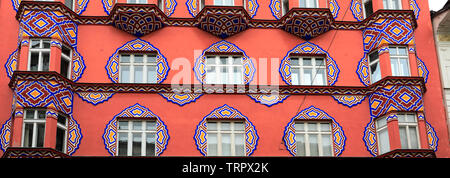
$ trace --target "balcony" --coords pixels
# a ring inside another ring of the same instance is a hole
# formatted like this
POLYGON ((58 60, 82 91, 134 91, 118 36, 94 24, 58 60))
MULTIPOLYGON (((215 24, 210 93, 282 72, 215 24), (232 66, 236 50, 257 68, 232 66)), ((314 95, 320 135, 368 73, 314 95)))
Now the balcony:
POLYGON ((247 12, 243 7, 235 6, 205 6, 196 17, 195 25, 199 28, 221 38, 226 38, 233 35, 244 31, 249 28, 249 24, 251 20, 251 18, 247 12))
POLYGON ((332 24, 334 23, 334 19, 332 14, 330 10, 325 8, 318 9, 302 8, 293 8, 285 15, 280 19, 282 25, 282 29, 305 40, 309 40, 322 34, 332 29, 331 23, 332 24))

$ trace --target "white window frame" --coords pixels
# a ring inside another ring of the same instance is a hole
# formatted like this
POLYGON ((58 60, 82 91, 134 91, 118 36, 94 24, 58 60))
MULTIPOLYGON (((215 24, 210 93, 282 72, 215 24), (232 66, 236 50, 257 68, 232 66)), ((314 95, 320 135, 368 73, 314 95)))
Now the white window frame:
POLYGON ((118 123, 116 139, 117 141, 116 147, 117 153, 116 151, 116 156, 121 156, 123 155, 119 155, 119 143, 120 139, 119 134, 122 133, 128 134, 127 141, 127 155, 125 156, 156 156, 156 138, 157 140, 156 134, 156 121, 154 120, 117 120, 118 123), (135 133, 141 134, 141 155, 134 155, 132 154, 133 148, 133 134, 137 134, 135 133), (146 150, 147 134, 153 134, 155 139, 154 142, 155 146, 154 151, 155 151, 154 155, 146 155, 146 150), (122 131, 119 127, 119 122, 128 122, 128 128, 123 130, 122 131), (140 130, 134 130, 133 127, 133 123, 135 122, 141 122, 141 125, 142 129, 140 130), (146 130, 148 122, 149 123, 153 123, 155 126, 154 125, 154 130, 146 130))
POLYGON ((216 6, 234 6, 235 5, 234 0, 212 0, 214 1, 214 5, 216 6), (231 2, 231 4, 224 4, 227 2, 231 2), (219 4, 219 3, 216 2, 220 2, 220 4, 220 5, 219 4))
MULTIPOLYGON (((65 61, 69 62, 68 68, 67 71, 67 76, 63 76, 66 77, 69 79, 70 79, 71 75, 72 59, 73 52, 72 48, 68 47, 63 45, 62 48, 65 48, 69 49, 70 50, 70 54, 69 56, 65 55, 62 51, 62 49, 61 50, 61 60, 65 60, 65 61)), ((61 65, 60 67, 60 74, 61 72, 61 65)))
POLYGON ((318 0, 298 0, 299 4, 299 7, 302 8, 318 8, 320 7, 319 2, 318 0), (306 1, 306 7, 300 7, 301 2, 299 1, 306 1), (313 1, 315 1, 316 7, 313 7, 311 3, 313 1))
POLYGON ((388 126, 388 122, 386 121, 386 117, 382 117, 380 118, 375 120, 376 135, 377 141, 377 147, 379 155, 389 152, 391 150, 390 145, 389 133, 388 126), (382 151, 381 148, 380 139, 381 141, 379 134, 382 131, 386 131, 388 136, 387 143, 388 150, 384 152, 380 152, 382 151), (379 127, 378 120, 383 119, 385 124, 386 125, 380 126, 379 127))
POLYGON ((391 51, 393 50, 389 50, 390 59, 392 76, 411 76, 410 65, 409 60, 409 56, 407 47, 401 46, 389 46, 389 49, 394 48, 396 48, 397 54, 393 54, 391 51), (397 64, 398 70, 399 71, 399 75, 394 75, 393 73, 392 62, 394 59, 397 64), (399 66, 401 65, 400 60, 406 60, 406 64, 408 69, 405 74, 405 71, 399 66), (400 48, 403 48, 405 51, 405 55, 400 55, 398 51, 399 51, 400 48))
MULTIPOLYGON (((212 121, 207 121, 207 125, 211 125, 209 124, 214 123, 216 124, 216 128, 217 129, 213 130, 207 128, 207 137, 211 134, 216 134, 217 142, 217 155, 211 155, 210 150, 211 149, 207 149, 207 156, 225 156, 223 155, 222 146, 222 134, 230 134, 230 144, 231 148, 230 149, 231 155, 224 155, 227 156, 237 156, 236 153, 236 144, 235 135, 240 134, 244 135, 243 136, 243 149, 242 151, 244 155, 238 155, 241 156, 245 156, 246 141, 245 128, 245 121, 230 121, 214 120, 210 120, 212 121), (222 126, 225 122, 230 124, 230 130, 222 130, 222 126), (241 129, 243 130, 236 130, 235 125, 237 123, 241 123, 243 128, 241 129)), ((207 140, 209 140, 208 137, 207 140)))
POLYGON ((129 70, 130 74, 128 83, 135 83, 135 66, 143 66, 143 82, 141 83, 150 83, 147 78, 149 66, 151 66, 155 67, 155 78, 154 83, 157 83, 157 65, 156 54, 140 53, 124 53, 119 55, 119 83, 124 83, 126 82, 122 82, 122 76, 120 72, 122 71, 122 67, 125 66, 129 66, 129 70), (135 63, 134 59, 136 55, 143 55, 143 62, 141 63, 135 63), (129 62, 122 62, 121 58, 122 58, 123 55, 127 55, 131 58, 129 62), (151 58, 152 57, 156 60, 153 62, 148 62, 147 58, 151 58))
MULTIPOLYGON (((419 149, 421 148, 420 141, 420 136, 418 126, 417 118, 415 114, 413 113, 399 113, 397 114, 398 120, 399 130, 400 132, 400 127, 405 127, 406 129, 406 133, 407 147, 405 148, 402 147, 402 149, 419 149), (412 138, 410 136, 410 129, 415 129, 416 133, 417 144, 418 148, 412 148, 411 142, 412 138), (407 115, 413 116, 414 118, 414 122, 407 122, 406 119, 407 115), (406 118, 405 119, 405 122, 401 121, 403 120, 399 118, 402 117, 406 118)), ((402 138, 399 139, 402 140, 402 138)), ((402 145, 403 147, 403 144, 402 145)))
POLYGON ((372 84, 382 79, 381 70, 381 66, 379 54, 378 53, 378 58, 373 61, 372 62, 370 56, 372 55, 370 54, 377 53, 379 52, 375 50, 376 51, 374 51, 367 56, 367 60, 369 65, 369 68, 370 80, 372 84), (380 68, 380 75, 378 80, 374 81, 373 78, 371 66, 375 64, 378 63, 378 68, 380 68))
POLYGON ((324 57, 307 56, 303 56, 299 57, 295 56, 296 57, 290 57, 291 62, 291 73, 294 73, 292 72, 293 70, 292 69, 299 69, 300 74, 299 72, 298 76, 300 79, 300 83, 296 84, 294 84, 292 77, 291 76, 291 81, 292 85, 301 85, 327 86, 328 84, 326 64, 326 58, 324 57), (312 71, 311 75, 312 77, 311 84, 306 84, 303 75, 304 77, 304 70, 306 69, 311 69, 312 71), (324 70, 324 77, 322 83, 323 84, 316 84, 318 83, 317 72, 320 68, 324 70), (303 61, 305 58, 309 58, 311 61, 311 66, 304 66, 303 61), (316 61, 317 59, 321 59, 323 60, 323 64, 322 66, 318 66, 316 65, 316 61), (299 63, 299 65, 293 65, 292 62, 293 59, 298 59, 299 63))
POLYGON ((146 0, 127 0, 127 3, 132 4, 146 4, 149 2, 146 0))
POLYGON ((64 137, 63 144, 63 148, 62 152, 65 153, 66 153, 67 149, 67 135, 68 131, 67 133, 68 125, 68 117, 64 115, 60 114, 57 115, 60 116, 61 116, 65 118, 65 123, 64 125, 60 123, 57 120, 57 129, 59 128, 63 130, 64 130, 64 137))
POLYGON ((403 0, 398 0, 398 4, 397 4, 399 8, 400 9, 395 9, 393 8, 394 4, 395 4, 393 0, 383 0, 383 7, 384 9, 395 10, 402 10, 402 3, 401 1, 403 0))
MULTIPOLYGON (((296 139, 298 134, 302 134, 304 136, 305 150, 305 155, 296 155, 297 156, 311 156, 310 143, 309 139, 310 135, 317 135, 318 155, 312 155, 315 156, 324 156, 324 150, 322 136, 325 135, 329 135, 330 139, 329 141, 330 145, 330 150, 331 155, 325 155, 328 156, 334 156, 334 153, 333 148, 334 150, 333 141, 333 135, 331 126, 332 124, 331 122, 315 121, 296 121, 295 123, 295 127, 300 124, 303 124, 303 130, 298 129, 300 128, 295 128, 295 131, 296 139), (315 124, 316 126, 316 131, 310 131, 308 130, 309 128, 308 124, 315 124), (324 124, 328 124, 330 129, 326 130, 322 130, 321 125, 324 124)), ((297 154, 299 153, 299 148, 297 148, 297 154)))
POLYGON ((206 68, 205 81, 206 84, 230 84, 243 85, 244 83, 244 67, 243 63, 242 56, 232 55, 215 55, 211 56, 207 56, 206 59, 205 64, 206 68), (214 81, 211 82, 209 81, 208 70, 211 66, 215 68, 214 74, 215 72, 215 77, 214 81), (222 79, 223 73, 220 69, 224 68, 223 67, 227 68, 227 81, 222 81, 222 79), (241 76, 240 80, 234 74, 234 68, 237 67, 240 69, 240 74, 241 76), (227 64, 222 64, 220 63, 221 59, 222 58, 227 58, 227 64), (234 60, 235 59, 236 59, 240 60, 240 64, 233 64, 234 60), (214 59, 215 63, 213 64, 209 64, 208 61, 210 59, 214 59), (236 79, 239 80, 239 81, 236 81, 236 79))
POLYGON ((25 109, 24 112, 24 114, 22 126, 22 136, 21 143, 22 147, 25 147, 25 125, 28 124, 33 124, 33 129, 32 138, 28 138, 32 140, 32 146, 30 147, 34 148, 37 147, 38 133, 37 125, 40 124, 44 124, 44 132, 42 140, 43 138, 43 143, 42 147, 45 147, 45 142, 46 132, 45 134, 46 126, 46 117, 45 115, 43 119, 39 119, 38 116, 38 111, 42 111, 46 112, 46 110, 44 109, 25 109), (29 110, 34 111, 32 119, 27 119, 27 111, 31 111, 29 110))
POLYGON ((31 55, 33 52, 37 52, 39 53, 38 66, 38 70, 36 71, 43 71, 43 53, 48 53, 49 55, 49 67, 48 71, 50 70, 51 56, 51 40, 49 39, 31 39, 30 42, 29 52, 28 57, 28 61, 27 70, 30 71, 31 71, 31 55), (33 41, 39 41, 39 48, 34 48, 32 47, 33 41), (48 47, 50 48, 44 48, 44 44, 43 43, 44 41, 48 41, 50 46, 48 47))
POLYGON ((365 18, 369 17, 368 16, 366 12, 366 9, 365 4, 370 1, 372 4, 372 15, 374 13, 373 10, 373 0, 363 0, 362 4, 363 14, 364 19, 365 18))

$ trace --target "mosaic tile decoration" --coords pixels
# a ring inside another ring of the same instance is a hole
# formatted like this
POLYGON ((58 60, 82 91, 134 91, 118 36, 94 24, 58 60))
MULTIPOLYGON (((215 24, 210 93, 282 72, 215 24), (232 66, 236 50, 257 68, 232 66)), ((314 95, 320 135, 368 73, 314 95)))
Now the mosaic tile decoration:
POLYGON ((4 153, 8 147, 9 147, 11 139, 12 129, 12 118, 10 117, 2 126, 0 132, 0 148, 4 153))
POLYGON ((293 49, 288 52, 281 62, 279 71, 281 75, 284 82, 289 85, 292 85, 291 78, 290 55, 293 54, 300 54, 298 55, 307 54, 305 55, 314 54, 326 55, 326 59, 327 81, 328 85, 333 86, 337 81, 340 71, 337 65, 335 60, 329 55, 327 51, 324 50, 320 47, 310 42, 305 42, 298 45, 293 49))
POLYGON ((117 118, 123 117, 132 118, 138 120, 142 118, 156 118, 156 143, 155 141, 156 146, 155 155, 159 156, 163 153, 167 146, 170 137, 168 133, 167 127, 161 119, 146 107, 137 103, 132 106, 126 108, 118 114, 114 116, 112 120, 108 122, 105 129, 102 137, 105 145, 105 149, 113 156, 115 156, 117 151, 117 129, 118 125, 117 122, 117 118))
POLYGON ((365 86, 369 86, 371 84, 370 77, 370 73, 368 61, 368 55, 365 53, 362 59, 359 61, 356 72, 358 77, 359 77, 361 84, 362 82, 365 86))
POLYGON ((422 93, 420 88, 416 86, 408 86, 392 85, 388 85, 383 88, 376 91, 369 96, 369 100, 370 112, 372 117, 376 118, 390 111, 423 111, 423 104, 422 93))
POLYGON ((72 66, 71 75, 71 80, 75 82, 77 82, 82 76, 86 68, 86 66, 84 62, 83 56, 78 52, 77 47, 74 47, 72 51, 73 51, 72 58, 72 63, 71 68, 72 66))
MULTIPOLYGON (((201 11, 199 3, 200 3, 200 0, 187 0, 185 4, 186 4, 188 10, 192 17, 196 17, 199 12, 201 11)), ((244 0, 245 2, 246 7, 244 7, 248 13, 251 18, 253 18, 256 14, 259 7, 257 0, 244 0)))
POLYGON ((20 49, 16 49, 15 51, 10 54, 5 64, 4 63, 5 70, 6 68, 6 73, 9 78, 11 78, 13 73, 17 68, 18 64, 19 55, 18 50, 20 49))
POLYGON ((179 105, 179 106, 183 106, 192 102, 194 102, 204 94, 185 93, 159 93, 162 97, 166 99, 166 100, 179 105))
MULTIPOLYGON (((283 17, 282 10, 282 6, 281 1, 283 0, 271 0, 269 7, 273 16, 278 20, 282 18, 283 17)), ((328 5, 330 10, 332 14, 334 19, 336 19, 337 18, 339 13, 340 7, 337 1, 338 0, 328 0, 328 5)), ((292 8, 293 7, 289 8, 292 9, 292 8)))
POLYGON ((419 19, 419 15, 421 10, 416 1, 417 0, 409 0, 410 9, 414 11, 415 17, 417 21, 419 19))
POLYGON ((310 119, 319 120, 331 120, 332 129, 333 151, 333 155, 337 157, 343 152, 345 146, 346 138, 342 128, 336 120, 332 117, 322 110, 313 106, 309 107, 301 111, 295 116, 290 121, 285 128, 283 140, 288 151, 294 156, 297 154, 297 151, 295 135, 295 121, 306 120, 310 119))
POLYGON ((200 83, 204 83, 206 76, 206 54, 207 52, 218 53, 225 53, 223 54, 232 53, 242 53, 243 68, 244 84, 249 84, 252 80, 256 70, 252 61, 246 54, 246 53, 234 44, 223 40, 213 44, 202 52, 202 55, 198 57, 195 63, 195 65, 193 69, 195 73, 195 75, 197 79, 200 83))
POLYGON ((424 78, 425 82, 426 83, 427 83, 430 71, 429 73, 429 71, 427 67, 424 62, 425 61, 422 61, 416 54, 418 69, 418 75, 424 78))
MULTIPOLYGON (((79 15, 81 15, 86 9, 87 5, 89 2, 89 0, 76 0, 75 3, 76 1, 75 5, 76 5, 74 12, 79 15)), ((10 0, 12 1, 13 8, 15 11, 19 11, 18 10, 20 3, 23 0, 10 0)))
POLYGON ((214 118, 227 120, 225 119, 245 119, 245 155, 248 156, 252 155, 256 148, 258 143, 259 137, 255 128, 255 127, 249 119, 236 109, 225 104, 222 106, 215 109, 210 113, 203 118, 197 126, 195 132, 194 139, 198 150, 205 156, 207 156, 207 119, 214 118))
POLYGON ((94 105, 94 106, 104 102, 110 99, 115 93, 105 92, 77 92, 78 96, 84 101, 85 101, 94 105))
MULTIPOLYGON (((164 9, 163 11, 166 16, 169 17, 173 14, 177 5, 177 1, 175 0, 163 0, 164 2, 164 9)), ((105 12, 109 15, 115 4, 115 0, 102 0, 103 7, 105 12)))
POLYGON ((71 116, 68 123, 67 134, 67 153, 65 154, 72 155, 78 150, 80 144, 83 137, 80 126, 75 119, 71 116))
POLYGON ((280 21, 282 25, 281 24, 281 29, 282 29, 307 41, 308 41, 327 32, 332 29, 332 24, 334 24, 333 15, 328 11, 322 9, 316 10, 311 10, 299 9, 297 10, 291 11, 284 16, 280 21))
POLYGON ((426 126, 427 136, 428 140, 429 148, 435 151, 437 151, 439 138, 438 137, 436 132, 429 122, 426 121, 426 126))
POLYGON ((354 17, 357 21, 362 21, 364 20, 363 9, 362 1, 360 0, 352 0, 351 3, 350 9, 354 17))
POLYGON ((333 98, 341 104, 350 108, 357 105, 362 103, 366 97, 365 95, 332 95, 333 98))
POLYGON ((249 97, 255 101, 255 102, 260 103, 269 107, 270 107, 279 103, 281 103, 290 96, 290 95, 268 94, 248 94, 249 97))
POLYGON ((375 22, 371 24, 365 29, 363 31, 363 40, 364 52, 368 53, 375 49, 387 44, 412 45, 414 44, 414 31, 413 26, 409 20, 405 19, 398 19, 394 18, 388 19, 379 19, 375 22))
POLYGON ((108 76, 111 80, 112 82, 117 83, 119 82, 119 57, 120 53, 118 52, 128 51, 155 52, 157 53, 156 57, 157 75, 157 83, 161 83, 165 80, 170 69, 167 61, 158 48, 154 47, 153 45, 146 41, 138 38, 138 39, 133 40, 128 42, 117 49, 112 55, 109 59, 105 67, 108 76))

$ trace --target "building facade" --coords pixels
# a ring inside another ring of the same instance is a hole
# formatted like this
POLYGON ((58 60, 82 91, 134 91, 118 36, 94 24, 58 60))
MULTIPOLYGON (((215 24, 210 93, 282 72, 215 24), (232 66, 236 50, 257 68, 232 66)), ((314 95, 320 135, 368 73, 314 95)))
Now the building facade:
POLYGON ((1 109, 0 153, 5 157, 133 156, 321 156, 344 157, 450 157, 450 150, 438 60, 434 44, 432 25, 427 1, 407 0, 161 0, 68 0, 40 1, 8 0, 0 2, 0 18, 4 23, 0 31, 4 38, 1 44, 0 58, 4 65, 0 70, 1 109))

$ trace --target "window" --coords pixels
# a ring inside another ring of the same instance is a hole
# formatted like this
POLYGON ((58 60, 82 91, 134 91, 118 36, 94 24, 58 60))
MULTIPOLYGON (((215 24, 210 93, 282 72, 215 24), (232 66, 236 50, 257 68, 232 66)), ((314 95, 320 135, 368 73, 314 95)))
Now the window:
POLYGON ((282 14, 285 15, 289 10, 289 0, 282 0, 282 14))
POLYGON ((244 122, 240 122, 238 121, 234 122, 212 121, 208 121, 207 126, 207 156, 245 156, 245 149, 244 122))
POLYGON ((378 143, 378 147, 379 153, 380 155, 389 151, 390 151, 390 145, 388 131, 386 118, 382 117, 382 118, 376 120, 376 131, 378 143))
POLYGON ((50 50, 50 40, 38 39, 32 39, 31 41, 31 45, 29 54, 28 69, 30 71, 47 71, 49 70, 50 50))
POLYGON ((365 19, 366 18, 370 16, 372 13, 373 15, 373 7, 372 0, 364 0, 363 4, 364 12, 363 10, 364 14, 365 19))
POLYGON ((46 110, 34 109, 26 109, 24 118, 23 123, 22 144, 23 147, 43 147, 44 145, 45 126, 46 118, 46 110))
POLYGON ((146 4, 147 2, 147 0, 127 0, 127 3, 138 4, 146 4))
POLYGON ((416 119, 416 115, 414 114, 397 114, 398 120, 399 130, 401 142, 401 148, 404 149, 419 149, 420 145, 419 137, 418 126, 416 119))
POLYGON ((67 117, 61 114, 58 114, 57 121, 56 140, 56 147, 55 145, 56 150, 57 150, 64 153, 66 152, 67 134, 67 129, 68 121, 67 117))
POLYGON ((304 8, 318 8, 318 4, 317 0, 299 0, 299 7, 304 8))
POLYGON ((322 122, 308 122, 302 121, 295 123, 295 131, 296 135, 295 135, 297 146, 297 156, 332 156, 333 151, 331 133, 331 128, 330 123, 322 122))
POLYGON ((207 68, 206 77, 206 84, 243 84, 243 71, 242 56, 208 56, 206 60, 206 70, 207 68))
POLYGON ((219 6, 234 6, 234 0, 214 0, 214 5, 219 6))
POLYGON ((395 76, 410 76, 409 65, 409 60, 407 51, 406 47, 389 47, 390 59, 391 63, 392 75, 395 76))
POLYGON ((156 121, 147 121, 125 120, 118 120, 118 138, 119 142, 117 146, 118 150, 117 155, 120 156, 155 156, 156 126, 156 121))
POLYGON ((160 10, 164 12, 164 0, 158 0, 158 6, 160 9, 160 10))
POLYGON ((371 82, 374 83, 380 80, 381 78, 381 72, 379 59, 379 55, 377 51, 374 52, 370 54, 369 55, 369 64, 370 74, 371 82))
POLYGON ((292 85, 327 85, 326 72, 325 62, 324 58, 316 57, 301 57, 299 58, 295 57, 291 57, 291 69, 292 81, 292 85))
POLYGON ((120 72, 119 79, 120 83, 157 83, 157 75, 156 68, 157 70, 156 61, 156 55, 148 54, 121 54, 119 58, 120 63, 119 64, 119 74, 120 72))
POLYGON ((67 78, 70 78, 71 68, 72 50, 69 48, 63 45, 62 47, 61 60, 60 67, 60 71, 61 75, 67 78))
POLYGON ((401 0, 383 0, 383 5, 384 9, 396 10, 400 10, 402 9, 401 0))
POLYGON ((69 9, 74 10, 74 7, 73 9, 74 5, 74 0, 65 0, 65 4, 69 9))

